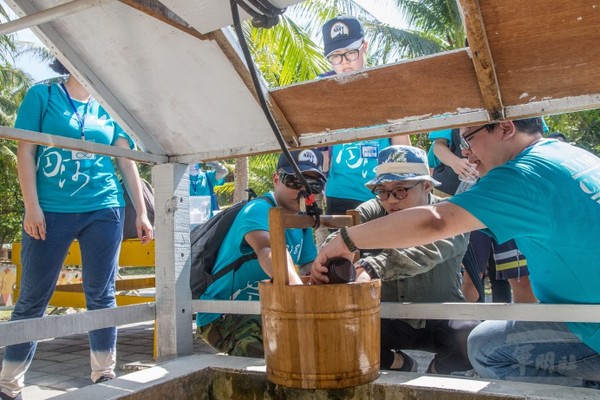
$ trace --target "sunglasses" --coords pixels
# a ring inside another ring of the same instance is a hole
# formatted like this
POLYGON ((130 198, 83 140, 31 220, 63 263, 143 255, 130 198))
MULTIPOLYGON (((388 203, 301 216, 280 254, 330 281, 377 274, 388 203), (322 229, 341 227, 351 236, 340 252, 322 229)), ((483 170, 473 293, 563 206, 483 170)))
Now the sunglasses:
MULTIPOLYGON (((279 176, 281 181, 286 187, 290 189, 297 190, 304 188, 302 181, 294 174, 289 174, 283 171, 279 171, 279 176)), ((311 193, 319 193, 323 190, 325 182, 320 178, 311 177, 303 174, 310 188, 311 193)))
POLYGON ((379 200, 384 201, 388 200, 390 194, 398 200, 404 200, 408 195, 408 191, 414 188, 420 184, 424 181, 419 181, 413 185, 405 187, 397 187, 391 190, 386 190, 382 188, 377 188, 379 187, 374 188, 372 192, 379 200))

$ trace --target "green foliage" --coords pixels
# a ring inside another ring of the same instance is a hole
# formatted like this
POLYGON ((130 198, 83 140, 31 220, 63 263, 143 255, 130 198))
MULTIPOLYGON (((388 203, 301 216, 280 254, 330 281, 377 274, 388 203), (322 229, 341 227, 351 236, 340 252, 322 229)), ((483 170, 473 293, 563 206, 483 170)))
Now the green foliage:
POLYGON ((271 29, 254 28, 250 29, 250 22, 245 23, 246 34, 250 39, 248 43, 255 62, 269 86, 276 87, 313 79, 330 67, 322 55, 320 47, 314 43, 302 28, 289 18, 284 16, 278 25, 271 29), (278 51, 273 53, 270 49, 277 43, 278 51))
POLYGON ((24 211, 20 188, 17 177, 16 158, 16 142, 9 140, 0 140, 0 169, 0 197, 3 201, 0 201, 0 246, 7 243, 10 243, 20 238, 21 230, 21 221, 24 211))
POLYGON ((250 172, 249 181, 249 187, 251 188, 259 195, 269 191, 273 190, 273 183, 272 179, 276 169, 279 153, 273 153, 269 154, 264 154, 253 156, 249 158, 249 168, 250 172))
MULTIPOLYGON (((39 47, 27 42, 18 41, 14 35, 0 35, 0 125, 9 127, 13 126, 19 106, 32 82, 31 77, 21 70, 17 69, 13 66, 15 58, 25 54, 32 55, 39 60, 47 60, 51 57, 49 51, 44 48, 39 47)), ((0 139, 0 246, 20 239, 21 231, 21 222, 24 211, 24 207, 17 174, 17 158, 16 153, 17 145, 16 141, 0 139)), ((7 12, 0 5, 0 22, 8 21, 7 12)))
MULTIPOLYGON (((272 153, 270 154, 263 154, 249 157, 249 183, 248 187, 252 189, 259 195, 267 192, 273 190, 273 185, 272 178, 275 171, 279 153, 272 153)), ((235 160, 220 161, 229 169, 230 173, 225 179, 225 183, 214 188, 219 204, 224 206, 232 204, 233 200, 234 186, 234 172, 235 160)))
POLYGON ((572 113, 549 116, 544 118, 550 128, 550 132, 559 132, 563 134, 568 138, 569 142, 580 147, 584 148, 600 157, 600 109, 591 110, 572 113))

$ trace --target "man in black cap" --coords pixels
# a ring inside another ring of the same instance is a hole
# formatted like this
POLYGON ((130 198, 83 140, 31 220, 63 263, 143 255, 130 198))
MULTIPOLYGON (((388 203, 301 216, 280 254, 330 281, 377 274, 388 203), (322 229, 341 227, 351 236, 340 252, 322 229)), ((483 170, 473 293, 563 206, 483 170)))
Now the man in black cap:
MULTIPOLYGON (((410 145, 410 136, 397 136, 392 138, 382 138, 318 148, 323 152, 325 169, 328 174, 328 182, 325 193, 326 197, 327 213, 336 215, 345 214, 347 210, 355 208, 364 202, 373 199, 373 194, 363 185, 374 177, 379 151, 391 145, 410 145)), ((368 46, 361 23, 356 18, 349 16, 338 16, 326 22, 322 29, 324 44, 324 54, 331 64, 333 70, 322 75, 322 77, 340 74, 346 74, 361 70, 365 67, 365 58, 368 46)))
POLYGON ((368 44, 364 37, 364 33, 362 25, 356 18, 348 16, 339 16, 326 22, 322 28, 324 44, 324 54, 331 64, 333 69, 328 75, 340 74, 347 73, 363 69, 365 66, 365 56, 368 46, 368 44))
MULTIPOLYGON (((200 298, 208 300, 259 300, 258 282, 272 276, 272 258, 268 220, 270 208, 276 206, 282 207, 285 213, 294 214, 300 212, 300 202, 305 200, 299 194, 304 188, 300 181, 294 174, 293 169, 285 157, 281 154, 273 180, 274 190, 244 206, 236 217, 220 247, 212 273, 216 274, 234 261, 244 255, 256 254, 257 258, 251 259, 243 263, 239 269, 230 271, 212 283, 200 298)), ((256 315, 244 315, 197 313, 197 335, 218 351, 237 356, 264 357, 261 317, 256 315)), ((290 284, 302 284, 299 274, 308 273, 317 252, 313 237, 312 229, 295 229, 286 229, 286 245, 288 252, 288 271, 290 284)), ((313 193, 321 191, 326 180, 322 169, 323 158, 320 152, 311 150, 292 151, 293 159, 311 187, 313 193)))

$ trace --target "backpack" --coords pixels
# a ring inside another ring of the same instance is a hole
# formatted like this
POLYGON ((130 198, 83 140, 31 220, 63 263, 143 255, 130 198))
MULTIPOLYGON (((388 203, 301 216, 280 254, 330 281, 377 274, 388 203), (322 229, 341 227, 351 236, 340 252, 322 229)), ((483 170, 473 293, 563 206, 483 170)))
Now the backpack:
POLYGON ((190 234, 191 255, 190 282, 190 286, 192 293, 192 299, 199 299, 200 297, 213 282, 225 275, 231 271, 236 271, 247 261, 257 258, 257 254, 253 253, 244 255, 222 269, 217 274, 212 274, 212 270, 215 264, 222 242, 242 208, 250 201, 254 201, 261 199, 268 201, 273 207, 277 206, 269 196, 261 196, 256 199, 241 201, 217 214, 206 222, 193 228, 190 234))
MULTIPOLYGON (((123 239, 137 238, 136 216, 136 212, 131 199, 124 184, 121 179, 121 184, 123 188, 123 195, 125 203, 125 217, 123 225, 123 239)), ((151 185, 145 179, 141 179, 142 183, 142 191, 143 197, 146 207, 148 219, 153 226, 154 224, 155 209, 154 204, 154 191, 151 185)))

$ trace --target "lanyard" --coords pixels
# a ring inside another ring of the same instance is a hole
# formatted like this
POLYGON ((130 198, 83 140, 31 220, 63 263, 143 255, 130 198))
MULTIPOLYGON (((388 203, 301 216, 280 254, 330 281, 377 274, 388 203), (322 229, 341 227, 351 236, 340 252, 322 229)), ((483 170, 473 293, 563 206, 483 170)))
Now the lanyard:
POLYGON ((78 121, 80 128, 81 135, 81 139, 85 141, 86 140, 84 131, 85 121, 88 111, 90 103, 92 99, 91 95, 84 107, 83 116, 80 114, 71 97, 64 83, 61 83, 61 87, 62 87, 66 94, 70 104, 78 121))

